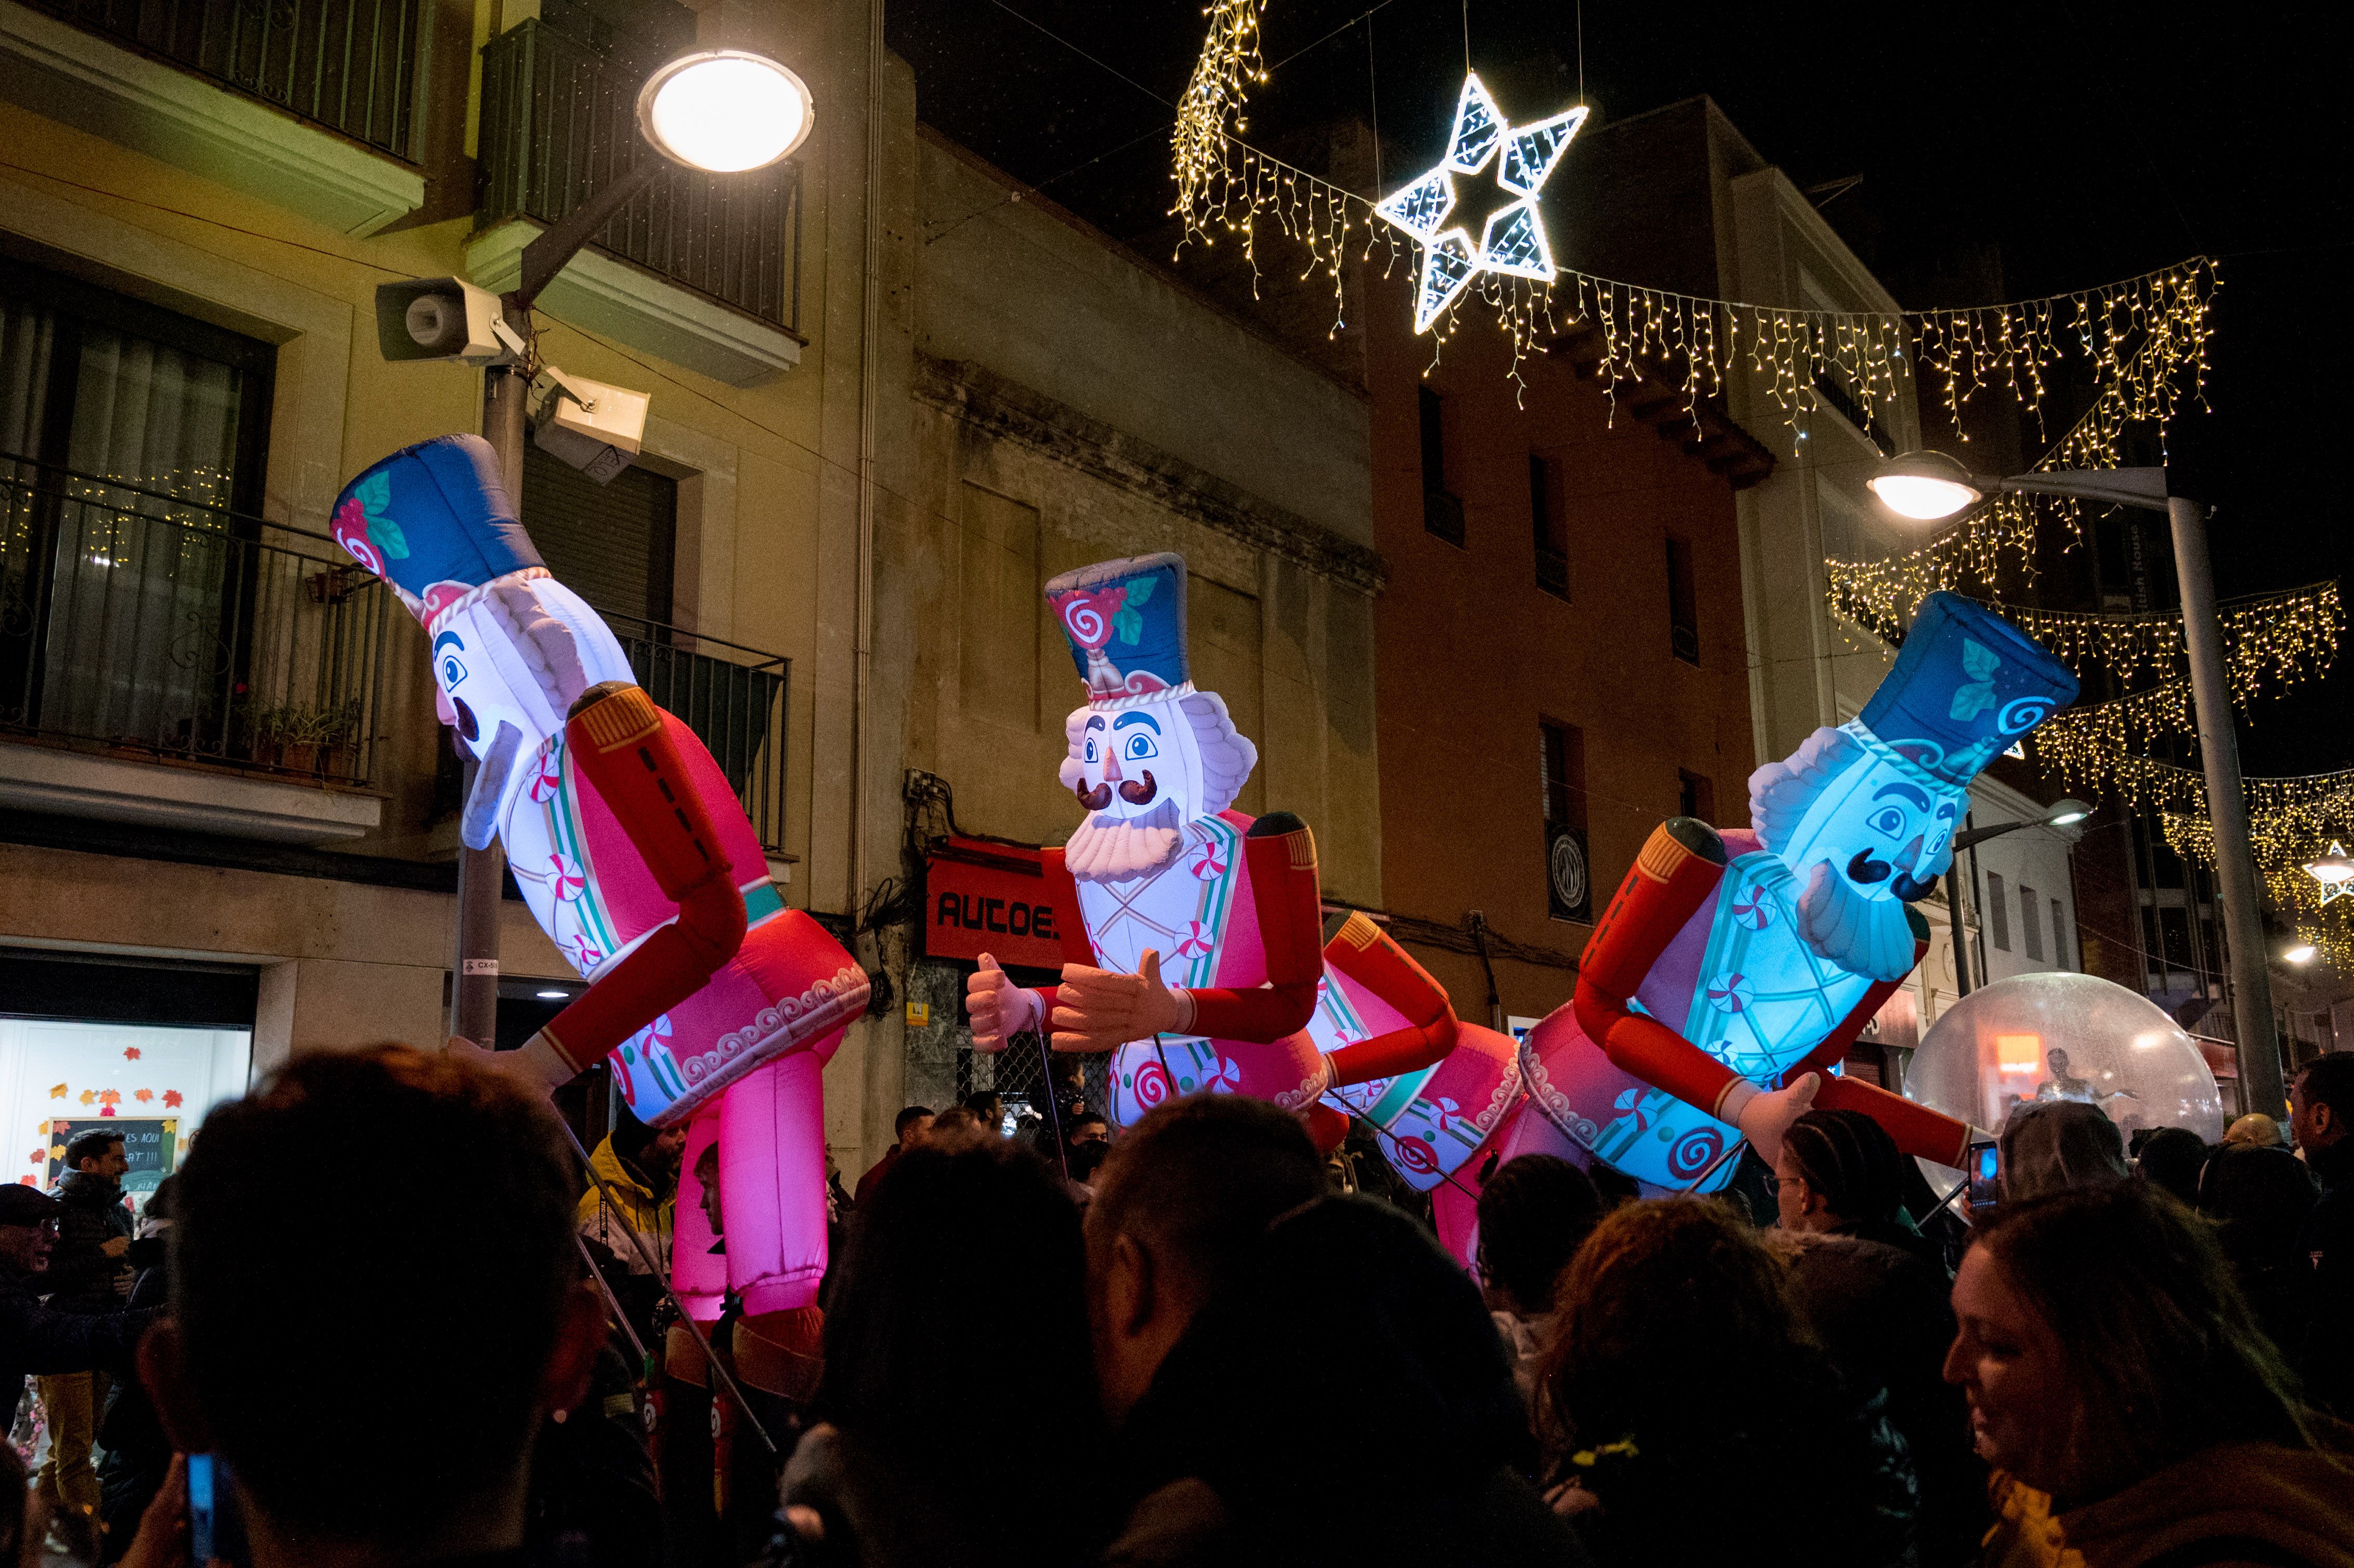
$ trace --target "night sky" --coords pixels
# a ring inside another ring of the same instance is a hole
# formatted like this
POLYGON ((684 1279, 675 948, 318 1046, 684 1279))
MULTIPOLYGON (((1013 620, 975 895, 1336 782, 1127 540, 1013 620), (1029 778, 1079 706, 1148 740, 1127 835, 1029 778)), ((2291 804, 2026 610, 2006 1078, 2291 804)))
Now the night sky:
MULTIPOLYGON (((2338 6, 2141 4, 1710 5, 1589 0, 1583 9, 1584 99, 1604 123, 1705 92, 1802 191, 1860 176, 1821 209, 1907 308, 1978 304, 2094 287, 2204 251, 2222 263, 2207 410, 2177 420, 2168 454, 2178 491, 2210 501, 2218 591, 2226 596, 2350 575, 2346 387, 2354 338, 2344 287, 2354 249, 2342 109, 2348 27, 2338 6)), ((1170 195, 1167 129, 1206 26, 1197 0, 892 0, 890 46, 915 67, 921 118, 1117 236, 1156 240, 1170 195)), ((1340 117, 1376 118, 1389 183, 1436 161, 1462 76, 1466 9, 1458 0, 1394 0, 1355 25, 1373 0, 1268 0, 1264 49, 1276 78, 1253 94, 1250 138, 1261 145, 1340 117)), ((1578 5, 1469 0, 1469 56, 1510 117, 1530 120, 1580 101, 1578 5)), ((2326 682, 2257 708, 2241 732, 2247 772, 2281 775, 2354 766, 2354 655, 2326 682)))

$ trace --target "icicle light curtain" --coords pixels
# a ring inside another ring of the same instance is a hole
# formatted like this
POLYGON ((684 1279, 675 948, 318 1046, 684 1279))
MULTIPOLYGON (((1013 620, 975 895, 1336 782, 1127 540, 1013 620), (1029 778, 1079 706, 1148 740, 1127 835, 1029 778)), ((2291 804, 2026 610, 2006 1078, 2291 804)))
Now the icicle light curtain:
MULTIPOLYGON (((1611 388, 1645 372, 1681 387, 1691 414, 1744 371, 1756 377, 1795 436, 1823 402, 1820 386, 1837 384, 1868 423, 1915 381, 1927 383, 1950 415, 1982 392, 2009 393, 2029 415, 2041 411, 2050 366, 2071 355, 2091 364, 2105 405, 2123 419, 2167 421, 2181 397, 2203 387, 2212 299, 2221 279, 2212 260, 2197 258, 2132 279, 2059 297, 1967 309, 1889 313, 1820 312, 1702 298, 1562 270, 1552 283, 1485 274, 1464 294, 1489 308, 1511 345, 1515 376, 1520 358, 1569 327, 1588 324, 1601 334, 1601 373, 1611 388)), ((1175 198, 1171 211, 1185 225, 1181 243, 1214 243, 1218 230, 1238 238, 1257 275, 1264 234, 1272 229, 1305 251, 1302 280, 1321 270, 1331 279, 1339 327, 1344 260, 1384 252, 1384 270, 1416 249, 1409 238, 1374 217, 1372 198, 1293 166, 1242 142, 1249 90, 1269 80, 1259 48, 1266 0, 1212 0, 1205 45, 1181 101, 1172 143, 1175 198)), ((1433 329, 1441 344, 1455 329, 1461 301, 1433 329)))

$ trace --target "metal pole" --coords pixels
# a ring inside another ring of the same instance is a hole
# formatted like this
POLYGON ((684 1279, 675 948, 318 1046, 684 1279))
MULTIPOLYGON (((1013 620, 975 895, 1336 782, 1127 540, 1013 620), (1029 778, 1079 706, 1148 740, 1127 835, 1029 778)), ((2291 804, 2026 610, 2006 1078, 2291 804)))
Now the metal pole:
POLYGON ((2180 594, 2183 632, 2189 662, 2213 842, 2217 885, 2230 954, 2243 1111, 2260 1111, 2278 1118, 2288 1113, 2269 983, 2267 944, 2258 908, 2257 884, 2216 608, 2203 506, 2183 497, 2168 497, 2168 505, 2180 594))
POLYGON ((1960 887, 1959 859, 1957 854, 1951 860, 1945 878, 1954 970, 1957 998, 1967 996, 1971 990, 1970 968, 1965 937, 1965 922, 1960 887))
MULTIPOLYGON (((490 1050, 495 1044, 500 949, 498 929, 503 876, 502 848, 496 841, 484 851, 460 848, 458 868, 456 965, 453 980, 450 1033, 490 1050)), ((482 433, 498 455, 502 480, 520 514, 527 366, 493 366, 485 371, 482 433)), ((464 767, 464 797, 471 799, 480 765, 470 758, 464 767)))

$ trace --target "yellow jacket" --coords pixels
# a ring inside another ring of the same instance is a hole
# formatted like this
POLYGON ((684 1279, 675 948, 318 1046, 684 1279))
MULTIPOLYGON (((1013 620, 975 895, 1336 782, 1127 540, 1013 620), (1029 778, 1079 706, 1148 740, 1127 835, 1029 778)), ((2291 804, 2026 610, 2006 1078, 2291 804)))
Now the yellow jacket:
POLYGON ((592 1181, 580 1199, 575 1214, 581 1233, 610 1249, 631 1273, 646 1273, 646 1266, 626 1232, 636 1231, 662 1271, 669 1270, 674 1212, 674 1199, 657 1199, 652 1190, 620 1159, 609 1134, 595 1149, 590 1160, 591 1169, 603 1179, 603 1188, 592 1181))

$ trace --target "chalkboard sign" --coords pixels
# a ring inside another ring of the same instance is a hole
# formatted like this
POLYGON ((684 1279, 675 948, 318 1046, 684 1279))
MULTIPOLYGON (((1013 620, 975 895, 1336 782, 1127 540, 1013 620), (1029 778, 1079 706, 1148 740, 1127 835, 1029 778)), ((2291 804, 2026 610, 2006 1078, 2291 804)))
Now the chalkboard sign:
POLYGON ((94 1129, 122 1138, 128 1169, 121 1182, 126 1194, 152 1193, 163 1178, 175 1169, 179 1117, 155 1118, 88 1118, 50 1121, 48 1179, 51 1189, 66 1171, 65 1150, 75 1137, 94 1129))

